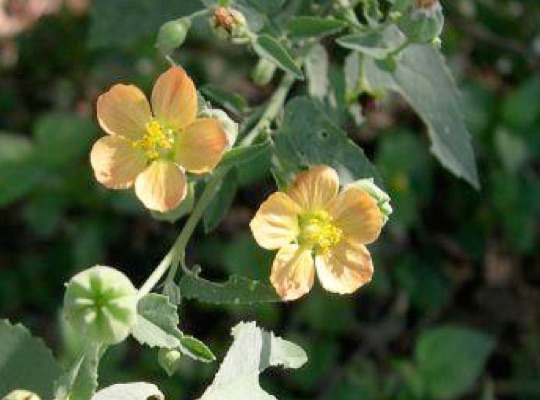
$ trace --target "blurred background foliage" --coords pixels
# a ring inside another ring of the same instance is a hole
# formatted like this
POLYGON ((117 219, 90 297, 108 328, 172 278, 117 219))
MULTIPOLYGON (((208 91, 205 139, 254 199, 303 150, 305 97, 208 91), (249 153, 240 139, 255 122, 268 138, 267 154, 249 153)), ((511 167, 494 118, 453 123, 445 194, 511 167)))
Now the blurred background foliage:
MULTIPOLYGON (((311 361, 298 372, 268 374, 263 383, 281 399, 355 400, 360 399, 540 399, 540 47, 540 3, 536 0, 447 0, 444 4, 447 20, 442 46, 463 93, 462 100, 478 159, 482 188, 478 193, 443 170, 429 153, 425 127, 400 98, 358 99, 365 120, 361 127, 349 126, 349 132, 375 162, 392 198, 395 212, 383 236, 373 248, 376 270, 374 282, 352 297, 339 297, 317 290, 296 303, 246 306, 217 306, 185 301, 180 309, 182 328, 207 341, 220 356, 229 344, 228 329, 240 320, 252 319, 307 348, 311 361)), ((93 179, 87 156, 92 142, 100 136, 94 115, 95 97, 116 81, 132 82, 147 90, 166 64, 153 46, 156 31, 163 22, 201 8, 199 1, 133 0, 1 0, 0 13, 0 316, 21 322, 53 343, 57 353, 67 360, 77 344, 56 318, 65 281, 77 271, 96 264, 116 265, 140 284, 170 245, 179 226, 153 220, 130 193, 103 190, 93 179)), ((200 230, 189 248, 189 259, 204 266, 207 273, 217 280, 233 273, 266 280, 272 256, 255 246, 247 225, 258 204, 274 189, 269 158, 263 154, 238 171, 238 192, 231 209, 216 231, 207 236, 200 230)), ((198 83, 241 95, 253 107, 266 99, 276 82, 258 88, 248 78, 257 58, 242 48, 217 42, 204 22, 191 29, 187 43, 174 55, 198 83)), ((141 379, 158 383, 171 398, 195 398, 209 381, 217 365, 202 365, 186 360, 178 374, 169 379, 157 364, 155 352, 126 344, 113 349, 102 364, 102 384, 141 379)), ((272 2, 241 0, 240 4, 271 19, 291 7, 304 7, 308 0, 283 0, 272 2)), ((337 59, 344 56, 331 42, 323 42, 337 59)))

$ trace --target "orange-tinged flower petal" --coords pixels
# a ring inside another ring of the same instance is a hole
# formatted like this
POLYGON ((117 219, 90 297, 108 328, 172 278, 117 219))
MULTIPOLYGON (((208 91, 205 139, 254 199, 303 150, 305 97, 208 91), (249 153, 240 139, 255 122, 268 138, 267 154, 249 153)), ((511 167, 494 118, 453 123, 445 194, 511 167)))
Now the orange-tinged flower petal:
POLYGON ((359 188, 353 187, 348 187, 342 192, 329 204, 328 209, 334 220, 335 225, 342 230, 344 235, 348 241, 361 244, 369 244, 376 240, 380 234, 383 224, 383 217, 375 202, 368 193, 359 188))
POLYGON ((298 214, 300 210, 297 204, 293 201, 285 193, 277 192, 271 195, 260 207, 255 216, 250 223, 250 227, 254 237, 258 244, 262 247, 269 250, 274 250, 286 246, 295 240, 299 233, 298 220, 298 214))
POLYGON ((328 291, 341 294, 348 294, 353 292, 363 285, 371 281, 373 274, 373 267, 370 253, 364 245, 354 245, 342 240, 340 244, 328 250, 327 252, 317 255, 315 261, 318 278, 324 288, 328 291))
POLYGON ((137 196, 148 209, 162 212, 166 212, 171 210, 178 206, 185 197, 187 192, 187 186, 185 176, 178 166, 173 162, 162 160, 156 160, 149 165, 137 178, 135 182, 135 191, 137 196))
POLYGON ((339 179, 336 171, 330 167, 326 166, 315 166, 308 171, 299 174, 288 192, 289 196, 301 206, 305 210, 324 208, 337 194, 339 189, 339 179))
POLYGON ((270 280, 276 291, 283 301, 294 301, 310 291, 313 285, 315 271, 313 258, 310 249, 302 248, 295 244, 291 244, 280 249, 275 258, 272 268, 270 280))
POLYGON ((105 132, 112 135, 119 135, 131 139, 138 139, 144 134, 146 127, 152 116, 149 104, 145 96, 137 87, 132 85, 116 84, 110 90, 99 96, 97 103, 97 117, 100 125, 105 132))
POLYGON ((165 72, 159 76, 153 88, 151 100, 153 113, 161 123, 177 129, 185 127, 194 121, 197 113, 197 98, 196 89, 192 80, 181 67, 176 66, 170 68, 165 72))
POLYGON ((118 136, 105 136, 98 140, 94 145, 91 151, 90 160, 97 180, 106 187, 113 189, 124 189, 130 187, 133 183, 135 179, 146 167, 146 158, 142 152, 134 148, 129 140, 118 136))
POLYGON ((225 133, 217 119, 213 118, 204 118, 196 120, 178 133, 176 140, 176 146, 175 159, 180 165, 190 172, 198 174, 204 173, 212 171, 221 159, 227 147, 228 141, 225 133))

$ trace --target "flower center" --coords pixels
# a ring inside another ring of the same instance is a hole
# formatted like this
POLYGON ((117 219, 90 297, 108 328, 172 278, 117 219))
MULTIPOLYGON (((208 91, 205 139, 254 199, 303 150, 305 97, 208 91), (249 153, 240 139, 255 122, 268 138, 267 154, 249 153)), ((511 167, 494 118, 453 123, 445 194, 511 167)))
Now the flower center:
POLYGON ((133 147, 144 151, 150 160, 155 160, 169 153, 173 146, 173 133, 171 129, 165 128, 156 120, 152 120, 146 124, 146 131, 142 139, 133 142, 133 147))
POLYGON ((299 243, 303 246, 314 248, 316 251, 325 252, 332 247, 339 243, 342 237, 342 231, 334 223, 330 215, 325 210, 320 210, 316 211, 312 211, 302 214, 299 218, 300 235, 299 236, 299 243))

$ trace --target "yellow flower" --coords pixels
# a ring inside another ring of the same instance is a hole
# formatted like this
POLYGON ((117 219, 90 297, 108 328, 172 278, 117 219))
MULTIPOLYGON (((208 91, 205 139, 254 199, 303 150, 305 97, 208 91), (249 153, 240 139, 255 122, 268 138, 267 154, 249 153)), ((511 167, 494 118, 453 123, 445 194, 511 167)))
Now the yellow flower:
POLYGON ((377 240, 383 225, 382 214, 371 196, 361 188, 347 185, 340 193, 338 176, 335 170, 327 166, 316 166, 298 176, 287 193, 277 192, 271 195, 261 206, 250 224, 255 239, 260 246, 269 250, 279 250, 273 263, 270 280, 280 297, 285 301, 295 300, 309 292, 313 285, 316 271, 322 286, 328 291, 341 294, 351 293, 372 279, 373 271, 371 256, 365 245, 377 240))
POLYGON ((91 153, 91 163, 97 180, 106 187, 113 189, 126 189, 135 186, 135 193, 148 209, 164 212, 174 209, 186 197, 187 189, 185 171, 196 174, 211 172, 221 159, 228 145, 226 134, 216 118, 197 118, 197 93, 192 81, 181 67, 172 67, 158 78, 153 88, 150 105, 144 94, 136 87, 132 85, 117 84, 97 99, 97 116, 100 126, 108 135, 98 140, 93 147, 91 153))

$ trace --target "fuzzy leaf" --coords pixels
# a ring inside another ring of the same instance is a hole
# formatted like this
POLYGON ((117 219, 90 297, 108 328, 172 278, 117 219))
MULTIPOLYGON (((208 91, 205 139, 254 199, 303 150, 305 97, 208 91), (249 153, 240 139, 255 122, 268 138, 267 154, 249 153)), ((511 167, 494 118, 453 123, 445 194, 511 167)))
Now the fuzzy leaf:
POLYGON ((379 176, 374 167, 365 155, 362 149, 356 144, 324 114, 315 101, 302 97, 297 97, 287 104, 284 121, 280 131, 275 138, 276 151, 279 159, 295 170, 314 165, 323 164, 331 166, 339 173, 341 184, 347 184, 362 178, 369 178, 373 177, 378 185, 382 186, 379 176))
POLYGON ((274 38, 268 35, 265 34, 258 36, 255 42, 254 47, 255 52, 260 56, 268 59, 273 62, 285 71, 290 73, 298 79, 303 79, 303 75, 302 72, 293 59, 289 51, 274 38))
POLYGON ((233 275, 225 283, 217 283, 206 280, 195 275, 186 274, 182 278, 180 282, 181 291, 184 298, 195 299, 205 302, 220 304, 224 303, 245 304, 271 302, 279 302, 280 300, 272 287, 258 281, 233 275))
POLYGON ((42 340, 31 336, 30 332, 22 325, 13 325, 6 320, 0 320, 0 397, 16 389, 22 389, 34 392, 44 398, 52 398, 53 382, 61 375, 61 369, 54 358, 51 351, 47 347, 42 340))
POLYGON ((457 176, 465 179, 475 188, 480 188, 474 154, 469 133, 459 105, 459 93, 442 56, 438 51, 428 46, 413 45, 404 50, 395 70, 390 72, 373 60, 366 58, 365 71, 367 81, 373 91, 389 89, 401 93, 412 106, 427 125, 432 144, 431 151, 443 165, 457 176))
POLYGON ((156 347, 172 349, 180 346, 179 338, 182 336, 182 332, 178 329, 179 320, 176 307, 172 304, 166 296, 154 293, 150 293, 141 299, 138 304, 138 313, 136 325, 132 329, 132 334, 139 343, 152 347, 156 347))
POLYGON ((148 400, 146 399, 164 400, 165 398, 161 391, 155 385, 143 382, 136 382, 138 383, 118 384, 110 386, 99 391, 91 400, 148 400))
POLYGON ((299 17, 294 17, 289 20, 286 25, 286 29, 290 37, 297 38, 308 38, 328 35, 339 31, 347 26, 347 23, 341 20, 330 18, 325 18, 310 16, 297 16, 299 17))
POLYGON ((259 387, 259 374, 265 371, 270 366, 281 366, 285 368, 300 368, 307 360, 307 356, 303 349, 295 344, 275 336, 271 333, 258 328, 254 322, 241 323, 232 330, 234 341, 227 354, 212 384, 199 400, 268 400, 276 398, 259 387))

